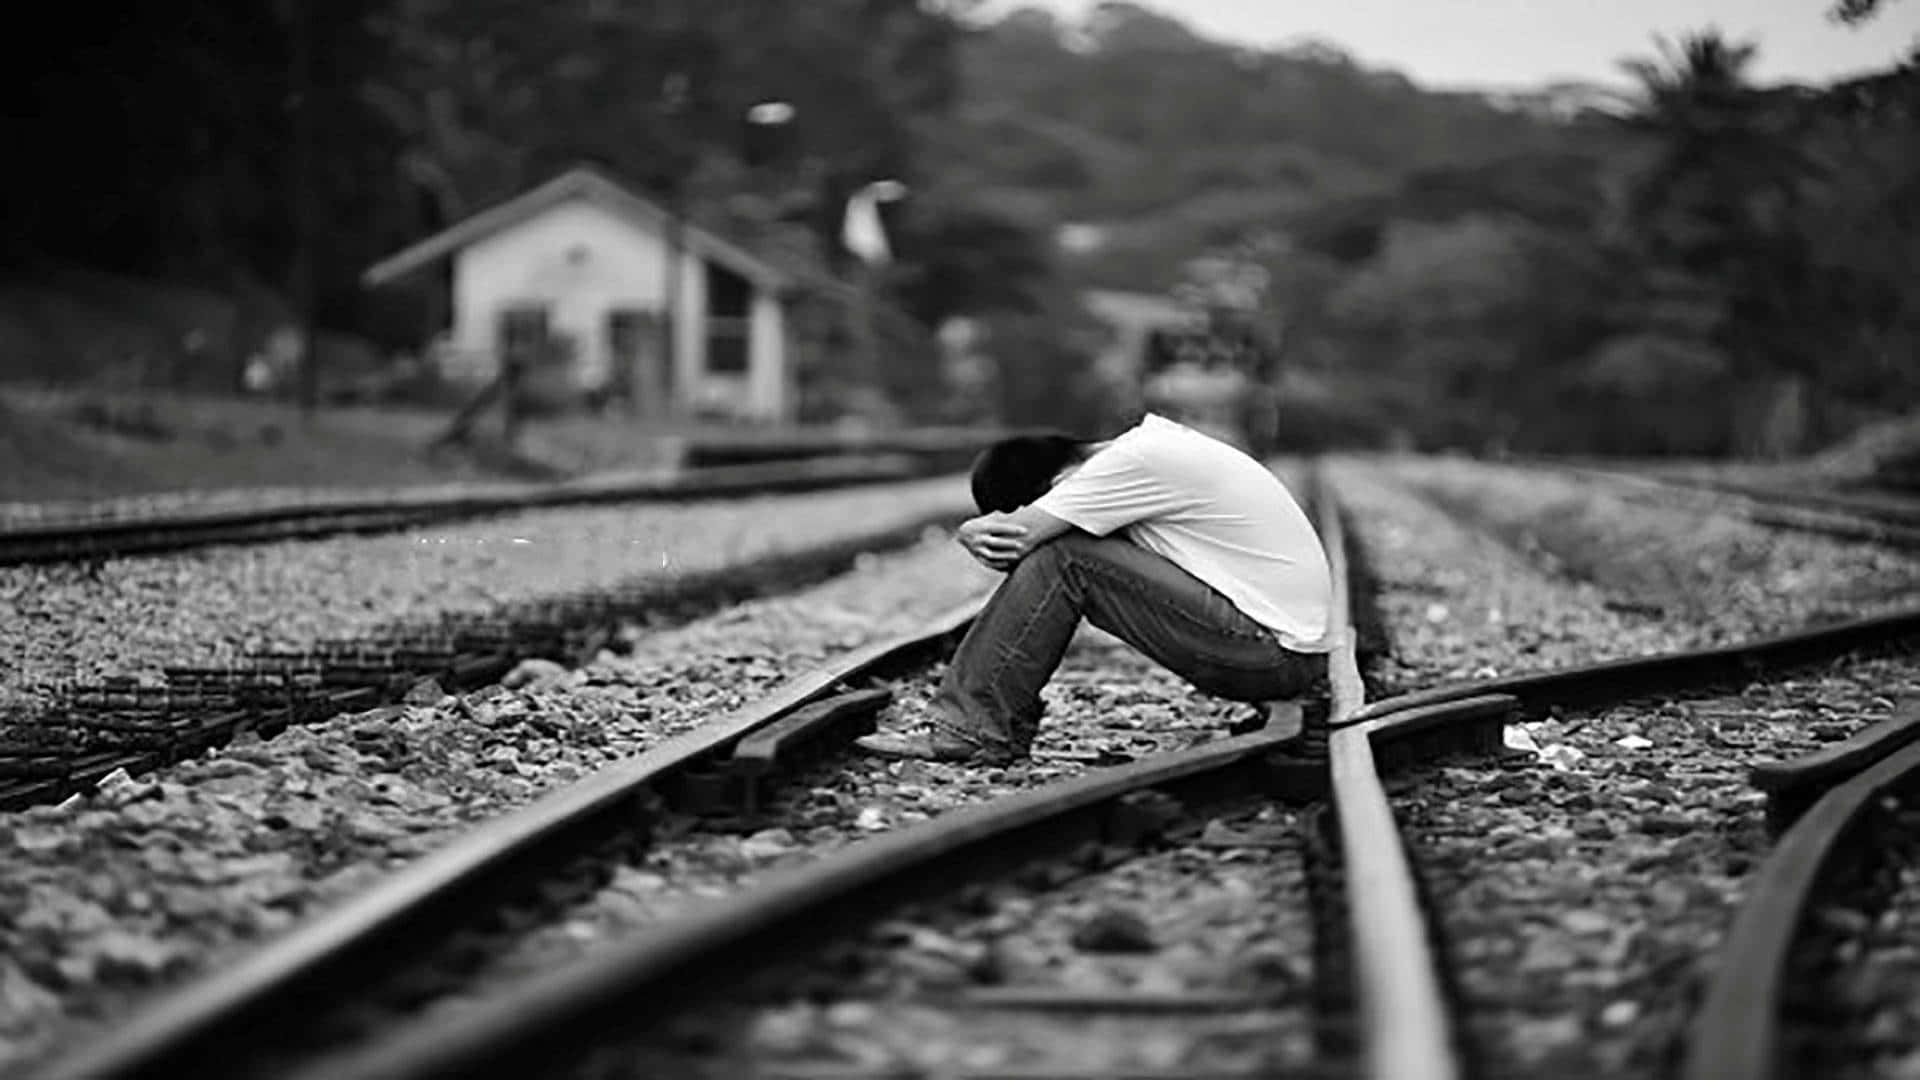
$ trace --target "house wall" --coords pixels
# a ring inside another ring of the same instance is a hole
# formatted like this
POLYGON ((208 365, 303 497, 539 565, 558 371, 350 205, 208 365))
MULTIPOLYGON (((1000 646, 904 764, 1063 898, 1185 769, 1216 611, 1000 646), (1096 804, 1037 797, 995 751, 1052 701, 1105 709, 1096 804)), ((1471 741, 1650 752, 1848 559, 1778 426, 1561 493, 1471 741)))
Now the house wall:
POLYGON ((793 400, 783 305, 779 299, 765 289, 757 289, 752 299, 750 331, 752 363, 747 391, 747 406, 752 416, 769 419, 791 417, 793 400))
POLYGON ((585 389, 604 385, 612 375, 605 322, 609 309, 626 306, 656 311, 662 307, 665 253, 661 238, 598 206, 580 201, 561 204, 471 245, 455 256, 453 344, 485 355, 493 352, 499 312, 516 304, 541 304, 548 309, 551 329, 572 339, 575 349, 575 384, 585 389))
MULTIPOLYGON (((497 369, 498 313, 516 305, 544 305, 552 332, 570 337, 574 348, 573 386, 583 390, 604 387, 614 376, 606 323, 608 311, 623 307, 658 312, 666 300, 667 239, 633 219, 583 199, 555 206, 457 252, 454 259, 452 345, 466 375, 488 379, 497 369)), ((749 371, 743 375, 707 372, 707 280, 705 259, 683 248, 678 257, 679 287, 669 412, 695 411, 774 420, 787 416, 784 327, 778 300, 761 289, 754 293, 749 371)))
MULTIPOLYGON (((675 358, 676 385, 681 388, 681 401, 686 407, 697 408, 707 403, 717 390, 724 392, 724 379, 717 382, 705 372, 706 354, 705 313, 707 301, 705 265, 698 257, 686 253, 681 260, 681 281, 678 307, 682 316, 676 321, 675 358)), ((723 411, 727 402, 721 401, 723 411)))

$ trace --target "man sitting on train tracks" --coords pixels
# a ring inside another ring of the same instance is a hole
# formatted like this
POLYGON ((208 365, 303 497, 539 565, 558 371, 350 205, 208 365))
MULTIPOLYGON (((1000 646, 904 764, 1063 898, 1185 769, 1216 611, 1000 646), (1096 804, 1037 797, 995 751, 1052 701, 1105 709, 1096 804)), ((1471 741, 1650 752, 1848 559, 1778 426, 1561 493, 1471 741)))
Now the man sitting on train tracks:
POLYGON ((1289 491, 1269 469, 1232 446, 1153 413, 1111 441, 1086 441, 1058 433, 1000 440, 980 454, 972 470, 972 492, 981 514, 960 526, 957 541, 981 564, 1006 574, 953 655, 929 714, 917 729, 872 734, 855 742, 869 753, 890 757, 1002 765, 1026 757, 1042 715, 1041 691, 1061 662, 1082 618, 1133 646, 1205 693, 1250 704, 1300 698, 1325 681, 1331 589, 1330 568, 1315 530, 1289 491))

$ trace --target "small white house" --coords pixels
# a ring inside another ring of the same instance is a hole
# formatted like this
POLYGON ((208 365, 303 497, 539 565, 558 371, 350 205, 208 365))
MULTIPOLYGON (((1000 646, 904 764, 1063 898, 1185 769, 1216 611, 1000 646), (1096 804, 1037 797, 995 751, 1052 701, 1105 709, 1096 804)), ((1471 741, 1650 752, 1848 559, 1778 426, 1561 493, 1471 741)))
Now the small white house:
POLYGON ((800 283, 764 259, 684 221, 601 173, 582 166, 420 241, 368 268, 362 280, 375 288, 447 258, 451 260, 451 316, 444 374, 477 382, 492 379, 509 353, 544 359, 543 373, 582 395, 633 396, 643 413, 654 416, 718 415, 766 421, 789 420, 796 410, 788 308, 800 283), (661 324, 671 308, 672 357, 664 356, 669 331, 661 324))

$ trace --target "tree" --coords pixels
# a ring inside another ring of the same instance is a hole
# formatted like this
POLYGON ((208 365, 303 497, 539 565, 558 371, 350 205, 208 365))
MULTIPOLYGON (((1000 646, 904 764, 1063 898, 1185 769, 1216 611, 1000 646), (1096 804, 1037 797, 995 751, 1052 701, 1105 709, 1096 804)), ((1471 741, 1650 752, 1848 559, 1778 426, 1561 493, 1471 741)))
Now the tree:
MULTIPOLYGON (((1635 178, 1626 209, 1633 244, 1659 272, 1649 282, 1672 281, 1681 293, 1719 297, 1717 316, 1703 329, 1705 342, 1727 355, 1730 387, 1746 397, 1734 402, 1736 450, 1779 449, 1801 440, 1801 434, 1768 429, 1767 417, 1783 415, 1777 399, 1803 393, 1818 356, 1809 339, 1808 290, 1817 287, 1809 244, 1797 224, 1812 182, 1823 173, 1803 142, 1809 116, 1798 92, 1755 87, 1747 76, 1757 48, 1709 31, 1684 36, 1677 45, 1659 38, 1660 57, 1629 59, 1622 66, 1641 83, 1641 103, 1624 122, 1651 142, 1651 160, 1635 178)), ((1664 301, 1657 286, 1645 299, 1654 306, 1664 301)))
POLYGON ((1838 21, 1849 24, 1858 24, 1871 18, 1884 8, 1889 0, 1834 0, 1829 10, 1829 15, 1838 21))

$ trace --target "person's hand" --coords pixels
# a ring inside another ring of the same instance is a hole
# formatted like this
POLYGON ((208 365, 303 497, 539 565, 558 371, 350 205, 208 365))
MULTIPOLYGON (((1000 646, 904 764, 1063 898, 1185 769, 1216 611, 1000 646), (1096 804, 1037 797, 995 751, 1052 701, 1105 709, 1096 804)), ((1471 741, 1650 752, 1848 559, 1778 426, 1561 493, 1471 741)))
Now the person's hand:
POLYGON ((1027 529, 1008 520, 1006 515, 996 512, 967 520, 959 527, 956 540, 978 562, 991 569, 1003 572, 1011 569, 1025 553, 1027 529))

